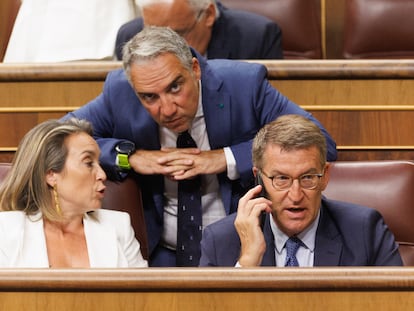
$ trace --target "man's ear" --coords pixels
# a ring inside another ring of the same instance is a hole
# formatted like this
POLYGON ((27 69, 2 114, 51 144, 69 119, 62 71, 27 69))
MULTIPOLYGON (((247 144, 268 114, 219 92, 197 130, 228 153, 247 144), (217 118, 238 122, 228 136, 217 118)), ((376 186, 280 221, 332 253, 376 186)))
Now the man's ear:
POLYGON ((330 176, 330 163, 327 162, 325 165, 324 171, 324 175, 321 179, 321 191, 324 191, 326 188, 328 184, 330 176))
POLYGON ((252 169, 254 177, 256 177, 259 171, 259 169, 257 167, 253 166, 252 169))
POLYGON ((199 80, 201 79, 201 71, 200 64, 197 58, 195 57, 193 57, 192 60, 192 67, 193 73, 198 81, 199 80))
POLYGON ((208 27, 213 27, 214 23, 215 23, 216 15, 216 9, 214 5, 212 4, 210 4, 205 11, 205 25, 208 27))

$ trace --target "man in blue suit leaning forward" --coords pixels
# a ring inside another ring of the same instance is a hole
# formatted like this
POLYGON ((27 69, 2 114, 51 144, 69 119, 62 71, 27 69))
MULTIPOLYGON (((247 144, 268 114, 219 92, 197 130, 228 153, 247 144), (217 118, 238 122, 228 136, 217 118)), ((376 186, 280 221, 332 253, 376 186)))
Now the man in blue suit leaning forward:
MULTIPOLYGON (((284 114, 300 114, 311 120, 321 128, 328 142, 328 160, 336 160, 336 144, 319 122, 272 87, 266 78, 267 72, 263 65, 231 60, 207 60, 189 47, 185 40, 170 28, 150 26, 145 28, 125 45, 123 57, 124 70, 116 70, 108 74, 103 91, 96 99, 68 115, 88 120, 92 123, 95 137, 101 149, 101 163, 109 177, 124 176, 128 172, 137 179, 141 187, 150 255, 149 262, 150 266, 176 266, 177 235, 182 226, 177 224, 178 184, 184 180, 193 180, 197 176, 201 176, 202 223, 200 229, 236 211, 239 199, 253 183, 251 145, 255 134, 265 124, 284 114), (179 134, 188 131, 196 143, 197 148, 176 148, 176 140, 179 134)), ((200 249, 191 258, 193 267, 199 263, 200 249)), ((196 238, 193 243, 200 245, 196 238)))
POLYGON ((318 266, 401 266, 402 262, 393 236, 376 210, 343 202, 328 200, 321 195, 329 180, 329 165, 326 161, 326 142, 324 136, 315 124, 299 115, 285 115, 264 126, 255 137, 252 150, 253 170, 259 185, 251 189, 240 199, 237 212, 205 228, 201 245, 202 252, 200 266, 299 266, 303 267, 318 266))

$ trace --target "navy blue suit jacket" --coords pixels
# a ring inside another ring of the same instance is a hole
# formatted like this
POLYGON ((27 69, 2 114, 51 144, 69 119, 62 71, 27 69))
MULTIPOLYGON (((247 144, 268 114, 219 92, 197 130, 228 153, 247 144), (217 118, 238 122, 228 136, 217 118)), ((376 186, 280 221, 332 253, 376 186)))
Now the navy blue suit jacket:
MULTIPOLYGON (((264 125, 284 114, 300 114, 314 121, 322 130, 327 139, 328 147, 328 160, 334 161, 337 155, 336 144, 319 122, 312 115, 293 103, 271 86, 267 78, 267 71, 264 65, 232 60, 206 60, 193 51, 199 60, 201 68, 202 100, 207 132, 211 149, 231 148, 235 158, 240 179, 235 181, 229 180, 225 173, 218 175, 221 195, 227 215, 236 211, 239 197, 253 184, 251 149, 253 139, 257 131, 264 125)), ((142 105, 127 79, 123 70, 116 70, 109 73, 105 82, 103 91, 98 97, 79 109, 67 115, 89 120, 93 124, 94 135, 101 149, 101 163, 109 178, 117 176, 115 162, 116 156, 115 145, 122 140, 128 140, 134 142, 137 149, 159 150, 160 146, 158 126, 142 105)), ((159 242, 163 226, 163 176, 147 176, 137 175, 142 189, 144 211, 148 234, 150 253, 159 242)))
MULTIPOLYGON (((323 197, 321 207, 321 214, 316 234, 314 258, 314 266, 399 266, 403 264, 393 235, 385 224, 382 217, 376 210, 344 202, 329 200, 323 197)), ((234 266, 240 257, 240 240, 234 225, 235 213, 206 227, 203 233, 201 244, 201 253, 200 266, 234 266)), ((270 225, 270 216, 268 213, 263 230, 266 243, 266 249, 261 266, 275 266, 275 254, 274 237, 270 225)))
MULTIPOLYGON (((212 36, 207 51, 207 58, 212 59, 220 58, 233 59, 283 59, 282 40, 282 33, 280 27, 268 18, 249 12, 239 10, 227 9, 219 3, 217 5, 220 12, 220 17, 215 21, 212 32, 212 36)), ((116 55, 119 61, 122 59, 122 46, 143 28, 143 19, 139 17, 121 26, 118 32, 116 40, 116 55)))

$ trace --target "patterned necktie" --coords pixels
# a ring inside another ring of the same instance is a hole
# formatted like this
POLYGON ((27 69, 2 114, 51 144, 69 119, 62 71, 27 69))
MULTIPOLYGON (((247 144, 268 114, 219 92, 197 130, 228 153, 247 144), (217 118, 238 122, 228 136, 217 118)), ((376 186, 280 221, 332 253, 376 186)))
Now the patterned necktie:
MULTIPOLYGON (((178 211, 177 222, 177 252, 176 256, 177 262, 177 266, 198 266, 200 257, 200 244, 202 232, 202 219, 201 196, 201 176, 194 177, 195 178, 178 182, 178 203, 177 207, 178 211)), ((177 139, 177 148, 193 148, 197 147, 196 144, 190 134, 187 132, 180 133, 177 139)))
POLYGON ((290 237, 287 241, 285 246, 286 248, 286 257, 285 266, 299 266, 296 256, 296 253, 298 249, 302 243, 300 239, 296 237, 290 237))

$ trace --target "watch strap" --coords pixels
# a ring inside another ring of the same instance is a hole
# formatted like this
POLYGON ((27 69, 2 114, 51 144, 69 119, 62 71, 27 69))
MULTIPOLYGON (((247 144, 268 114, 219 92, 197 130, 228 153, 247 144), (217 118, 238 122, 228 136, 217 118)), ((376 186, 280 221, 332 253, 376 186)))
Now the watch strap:
POLYGON ((117 155, 118 163, 118 167, 122 169, 123 170, 129 170, 131 169, 131 165, 130 165, 128 157, 129 157, 128 154, 126 154, 118 153, 117 155))

